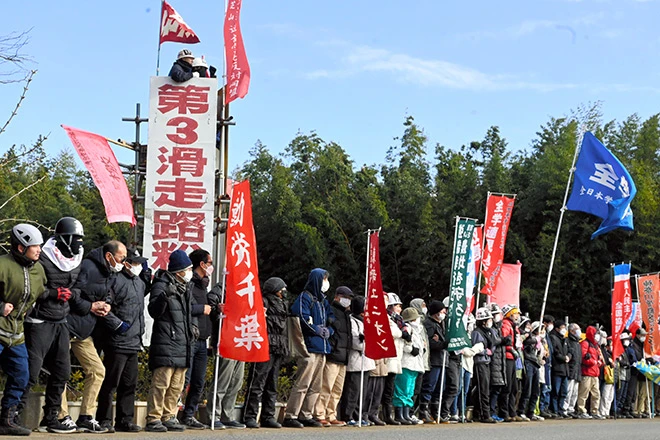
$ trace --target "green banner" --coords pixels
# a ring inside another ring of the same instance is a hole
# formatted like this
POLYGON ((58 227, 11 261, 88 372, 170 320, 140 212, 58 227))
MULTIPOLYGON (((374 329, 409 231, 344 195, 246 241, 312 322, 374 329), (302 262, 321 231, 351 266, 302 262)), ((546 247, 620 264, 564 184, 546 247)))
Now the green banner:
POLYGON ((467 277, 469 254, 476 220, 458 217, 456 224, 451 273, 449 305, 447 328, 448 351, 457 351, 472 346, 471 341, 464 323, 462 319, 467 308, 467 290, 475 287, 469 286, 467 277))

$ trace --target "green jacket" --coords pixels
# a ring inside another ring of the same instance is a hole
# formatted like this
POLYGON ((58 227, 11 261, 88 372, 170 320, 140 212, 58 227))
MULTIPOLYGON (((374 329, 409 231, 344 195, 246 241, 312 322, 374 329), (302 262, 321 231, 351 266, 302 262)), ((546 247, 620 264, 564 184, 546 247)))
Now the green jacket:
POLYGON ((38 262, 29 268, 19 265, 11 254, 0 256, 0 306, 3 310, 6 303, 11 303, 14 307, 11 313, 5 317, 0 313, 0 343, 5 346, 12 346, 24 344, 24 320, 26 315, 31 309, 37 298, 44 292, 47 279, 42 265, 38 262))

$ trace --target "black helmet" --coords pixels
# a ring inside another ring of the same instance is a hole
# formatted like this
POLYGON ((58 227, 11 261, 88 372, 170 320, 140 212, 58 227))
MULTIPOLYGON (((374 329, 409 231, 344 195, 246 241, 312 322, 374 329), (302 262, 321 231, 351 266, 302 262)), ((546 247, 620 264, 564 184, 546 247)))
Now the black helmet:
POLYGON ((62 217, 57 223, 55 229, 55 235, 76 235, 84 238, 84 231, 81 222, 76 219, 72 217, 62 217))

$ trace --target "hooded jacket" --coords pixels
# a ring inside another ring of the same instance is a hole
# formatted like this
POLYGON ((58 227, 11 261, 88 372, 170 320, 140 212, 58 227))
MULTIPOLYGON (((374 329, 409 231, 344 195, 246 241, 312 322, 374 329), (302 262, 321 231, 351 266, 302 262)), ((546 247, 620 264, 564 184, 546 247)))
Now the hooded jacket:
POLYGON ((556 376, 563 377, 569 376, 569 363, 566 362, 566 357, 570 354, 567 339, 559 333, 559 328, 554 328, 550 333, 550 344, 552 348, 552 354, 553 358, 552 363, 552 374, 556 376))
POLYGON ((426 342, 424 354, 424 359, 425 371, 430 371, 431 364, 430 363, 430 340, 427 333, 425 323, 427 319, 429 319, 426 313, 424 313, 422 306, 425 302, 422 298, 416 298, 410 301, 410 306, 416 309, 421 319, 422 324, 421 328, 423 335, 423 337, 426 342))
POLYGON ((586 330, 586 339, 580 343, 581 347, 581 371, 583 376, 594 377, 600 377, 600 367, 602 366, 600 349, 595 339, 595 335, 598 330, 592 326, 588 326, 586 330))
POLYGON ((568 347, 571 358, 568 364, 569 379, 579 381, 582 379, 581 366, 582 352, 579 339, 573 334, 570 331, 567 339, 568 347))
POLYGON ((376 364, 374 360, 368 357, 364 356, 364 363, 362 363, 362 355, 365 349, 364 338, 364 326, 363 319, 354 315, 350 315, 351 342, 351 346, 349 350, 349 358, 346 371, 351 372, 370 371, 375 370, 376 364))
MULTIPOLYGON (((445 351, 447 347, 446 336, 446 332, 444 322, 439 322, 429 315, 424 321, 421 327, 425 327, 425 335, 428 343, 430 354, 430 367, 442 367, 444 358, 445 351), (433 337, 438 336, 437 342, 433 337)), ((448 360, 448 355, 446 359, 448 360)))
POLYGON ((331 337, 334 331, 330 325, 335 321, 335 317, 332 308, 321 289, 327 271, 318 268, 311 271, 303 291, 297 298, 291 307, 291 315, 299 317, 302 331, 307 349, 310 353, 323 354, 327 354, 331 352, 331 346, 329 341, 321 337, 321 327, 327 327, 331 337))
POLYGON ((277 292, 281 290, 285 285, 270 284, 266 282, 263 288, 263 302, 266 309, 266 319, 269 342, 269 348, 270 354, 284 357, 289 356, 289 348, 287 324, 288 310, 288 305, 285 300, 277 296, 277 292))
POLYGON ((515 360, 516 356, 516 341, 519 339, 520 333, 516 324, 509 318, 505 318, 502 322, 502 327, 501 331, 502 337, 504 343, 506 359, 509 360, 515 360))
POLYGON ((412 328, 412 334, 411 332, 412 339, 410 343, 405 343, 403 349, 403 354, 401 362, 402 368, 420 373, 424 373, 425 369, 424 368, 423 349, 424 341, 422 333, 422 324, 415 321, 412 321, 408 323, 412 328), (417 348, 418 350, 417 356, 412 354, 413 348, 417 348))
POLYGON ((121 334, 110 328, 109 344, 116 352, 123 353, 133 353, 142 350, 142 336, 145 330, 144 309, 146 286, 144 282, 139 277, 135 277, 123 270, 116 276, 113 288, 113 294, 112 311, 118 319, 130 325, 129 329, 125 333, 121 334))

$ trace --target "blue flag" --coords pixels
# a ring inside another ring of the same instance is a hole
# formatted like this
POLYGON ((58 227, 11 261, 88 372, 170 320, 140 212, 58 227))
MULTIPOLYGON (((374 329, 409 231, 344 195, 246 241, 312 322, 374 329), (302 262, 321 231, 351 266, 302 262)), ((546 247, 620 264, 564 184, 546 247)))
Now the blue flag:
POLYGON ((576 167, 573 189, 567 204, 567 209, 585 212, 600 217, 603 221, 597 231, 592 234, 591 239, 618 228, 633 231, 633 215, 630 204, 637 191, 634 183, 630 175, 618 159, 590 132, 585 132, 576 167))

